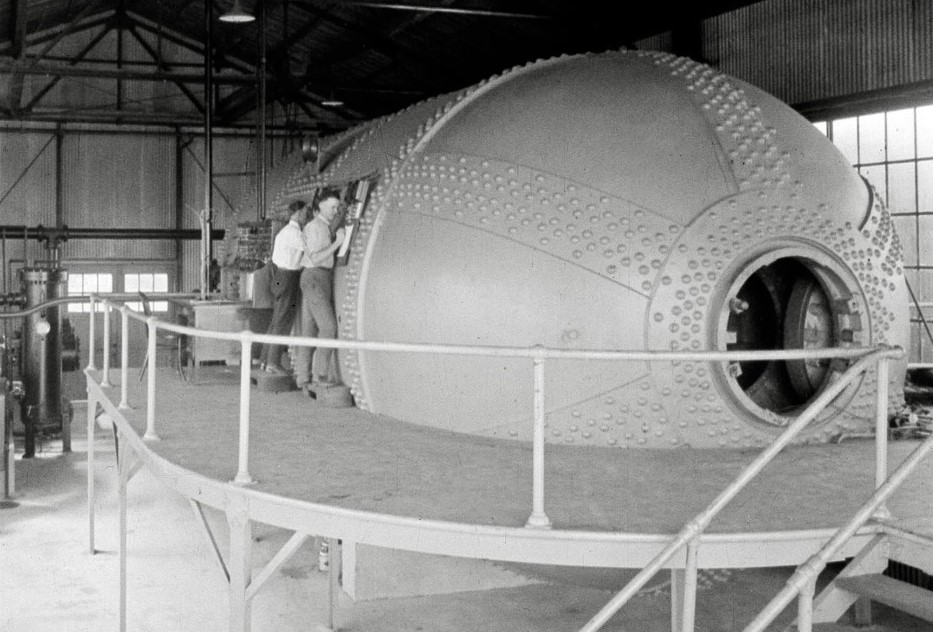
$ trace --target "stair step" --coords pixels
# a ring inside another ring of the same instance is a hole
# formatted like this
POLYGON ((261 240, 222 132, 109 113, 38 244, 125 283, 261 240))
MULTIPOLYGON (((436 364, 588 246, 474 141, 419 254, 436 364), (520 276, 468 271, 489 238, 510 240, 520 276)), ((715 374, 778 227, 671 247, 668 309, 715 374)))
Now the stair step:
POLYGON ((857 594, 928 621, 933 622, 933 592, 914 586, 880 574, 869 574, 835 579, 835 583, 838 587, 849 592, 857 594))

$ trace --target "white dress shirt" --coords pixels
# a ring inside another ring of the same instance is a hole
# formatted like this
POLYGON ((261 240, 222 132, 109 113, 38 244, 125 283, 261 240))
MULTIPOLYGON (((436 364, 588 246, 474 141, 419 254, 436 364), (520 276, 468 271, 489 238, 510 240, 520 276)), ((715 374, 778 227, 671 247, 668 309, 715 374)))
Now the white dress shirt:
POLYGON ((277 267, 288 270, 297 270, 301 268, 301 262, 304 251, 301 226, 294 220, 290 220, 288 224, 279 231, 275 238, 273 248, 272 261, 277 267))

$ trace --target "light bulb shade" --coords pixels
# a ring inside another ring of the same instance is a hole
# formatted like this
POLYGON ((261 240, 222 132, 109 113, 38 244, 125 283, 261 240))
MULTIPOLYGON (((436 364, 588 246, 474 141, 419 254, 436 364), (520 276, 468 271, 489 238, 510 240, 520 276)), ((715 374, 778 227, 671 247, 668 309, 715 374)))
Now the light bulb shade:
POLYGON ((239 0, 234 0, 231 9, 220 16, 218 20, 229 23, 247 23, 255 20, 255 16, 243 9, 239 0))

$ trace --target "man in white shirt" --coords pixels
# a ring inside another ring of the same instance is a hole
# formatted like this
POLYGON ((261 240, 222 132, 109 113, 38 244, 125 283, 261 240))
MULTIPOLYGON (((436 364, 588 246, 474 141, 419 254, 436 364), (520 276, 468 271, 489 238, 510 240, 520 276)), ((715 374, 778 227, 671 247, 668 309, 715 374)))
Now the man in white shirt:
MULTIPOLYGON (((342 244, 345 232, 342 226, 332 238, 331 225, 339 210, 340 199, 337 193, 328 191, 321 194, 317 204, 318 209, 311 221, 306 224, 303 231, 304 255, 301 262, 303 269, 300 279, 301 298, 301 313, 300 320, 302 337, 337 338, 337 325, 333 297, 333 280, 334 254, 342 244)), ((333 384, 330 375, 330 363, 334 355, 334 348, 313 348, 301 346, 296 350, 295 373, 296 384, 303 389, 311 382, 315 386, 325 386, 333 384)))
MULTIPOLYGON (((302 228, 308 221, 310 209, 303 200, 296 200, 289 205, 290 222, 278 232, 274 241, 272 256, 273 277, 270 289, 274 299, 272 319, 266 333, 272 335, 289 335, 298 309, 300 293, 299 280, 304 249, 302 237, 302 228)), ((265 344, 262 350, 260 360, 266 371, 283 375, 289 373, 281 364, 281 355, 284 350, 284 345, 265 344)))

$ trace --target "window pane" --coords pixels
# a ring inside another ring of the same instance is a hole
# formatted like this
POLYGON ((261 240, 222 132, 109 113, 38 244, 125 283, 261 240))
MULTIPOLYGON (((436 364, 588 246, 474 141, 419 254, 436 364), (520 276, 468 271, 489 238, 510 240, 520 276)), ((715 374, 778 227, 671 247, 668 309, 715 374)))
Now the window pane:
POLYGON ((846 158, 853 164, 858 163, 857 124, 857 118, 849 118, 833 121, 832 126, 832 138, 833 142, 841 151, 846 158))
POLYGON ((124 292, 130 293, 139 291, 139 274, 124 274, 124 292))
POLYGON ((918 157, 929 157, 933 156, 933 105, 929 106, 916 108, 916 127, 918 157))
POLYGON ((111 293, 113 284, 113 275, 108 273, 103 273, 98 275, 98 291, 102 293, 111 293))
POLYGON ((98 278, 96 274, 88 274, 84 275, 83 288, 83 293, 87 294, 88 293, 98 292, 98 278))
POLYGON ((67 306, 67 312, 72 313, 79 313, 83 311, 82 308, 84 305, 80 303, 69 303, 67 306))
MULTIPOLYGON (((83 280, 83 275, 79 274, 71 274, 68 278, 68 295, 78 295, 82 293, 83 288, 82 284, 83 280)), ((69 311, 75 311, 70 309, 69 309, 69 311)))
MULTIPOLYGON (((933 250, 929 250, 933 247, 933 216, 919 216, 919 246, 921 250, 919 257, 919 263, 926 266, 933 265, 933 250)), ((925 295, 927 300, 933 299, 933 293, 929 292, 925 295)))
POLYGON ((877 191, 881 199, 887 204, 887 193, 885 171, 885 165, 859 168, 859 171, 877 191))
POLYGON ((909 266, 913 266, 917 265, 917 244, 915 223, 916 219, 914 216, 896 216, 892 218, 896 232, 903 246, 904 252, 905 265, 909 266))
POLYGON ((143 310, 142 303, 139 301, 130 301, 125 303, 126 306, 131 309, 138 312, 142 312, 143 310))
POLYGON ((153 287, 154 291, 159 292, 168 292, 168 275, 163 273, 159 273, 154 275, 154 283, 153 287))
POLYGON ((914 158, 914 112, 913 107, 905 110, 892 111, 887 113, 887 161, 901 160, 914 158))
POLYGON ((153 312, 168 312, 168 301, 156 301, 151 304, 151 308, 153 312))
POLYGON ((818 122, 814 122, 813 124, 815 128, 825 135, 827 134, 827 123, 824 121, 820 121, 818 122))
POLYGON ((154 283, 153 276, 155 275, 149 274, 139 274, 139 290, 145 292, 149 292, 153 291, 154 283))
POLYGON ((859 117, 859 132, 858 136, 859 150, 859 164, 883 162, 885 159, 885 117, 884 113, 859 117))
POLYGON ((888 166, 888 206, 892 213, 912 213, 916 212, 915 162, 892 164, 888 166))
POLYGON ((922 161, 917 163, 918 175, 918 212, 923 213, 933 213, 933 161, 922 161))

